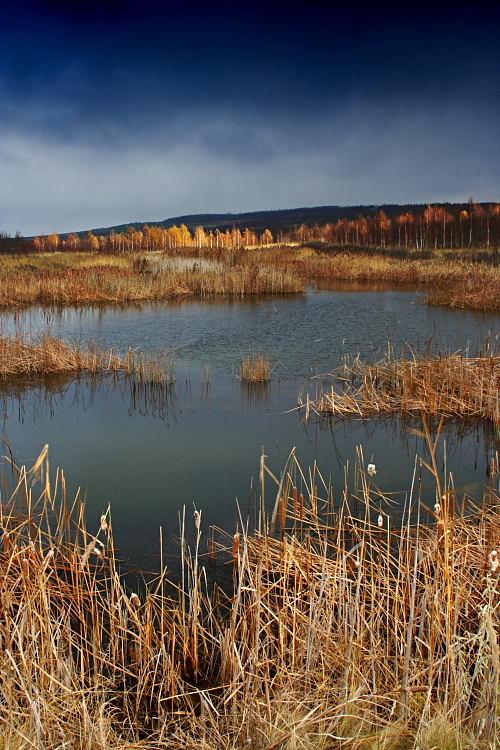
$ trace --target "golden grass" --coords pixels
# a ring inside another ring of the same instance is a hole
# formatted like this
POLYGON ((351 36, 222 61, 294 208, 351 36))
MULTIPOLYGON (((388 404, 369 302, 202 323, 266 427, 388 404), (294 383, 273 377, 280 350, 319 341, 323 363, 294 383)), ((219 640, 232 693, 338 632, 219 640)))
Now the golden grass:
POLYGON ((86 347, 73 343, 69 343, 48 333, 44 333, 32 342, 19 335, 11 337, 0 336, 0 380, 7 380, 82 373, 94 374, 111 373, 125 373, 139 384, 154 383, 172 383, 175 377, 175 353, 165 351, 146 353, 130 349, 123 358, 112 350, 103 350, 91 345, 86 347))
POLYGON ((500 310, 500 270, 495 266, 458 257, 445 257, 442 251, 432 253, 428 259, 408 257, 401 258, 347 249, 341 252, 329 253, 309 247, 272 245, 267 247, 232 249, 180 249, 164 254, 156 252, 117 255, 85 253, 57 253, 26 256, 0 256, 0 308, 40 304, 58 305, 111 304, 174 299, 187 295, 195 295, 205 299, 212 296, 242 296, 250 294, 282 294, 303 291, 308 282, 333 283, 339 281, 377 282, 408 285, 422 285, 430 290, 426 298, 427 304, 482 310, 500 310), (163 262, 173 257, 193 257, 193 264, 181 267, 163 262), (197 258, 217 259, 217 265, 195 263, 197 258))
MULTIPOLYGON (((260 534, 238 533, 230 539, 227 553, 234 579, 226 595, 218 588, 208 591, 202 553, 205 535, 199 511, 192 521, 193 549, 183 543, 183 571, 178 589, 168 587, 165 571, 146 590, 131 594, 117 570, 110 516, 106 512, 92 532, 86 527, 83 507, 67 500, 63 472, 50 476, 46 449, 30 471, 6 461, 0 521, 0 715, 2 748, 118 750, 123 748, 229 750, 294 750, 447 748, 493 750, 498 728, 499 648, 498 643, 500 516, 495 463, 481 508, 470 518, 454 513, 459 504, 450 484, 437 499, 435 524, 418 522, 419 497, 410 489, 402 522, 393 522, 359 455, 357 488, 344 488, 340 507, 315 466, 307 475, 291 455, 278 488, 274 517, 281 529, 279 536, 269 534, 263 514, 260 534)), ((209 558, 226 556, 226 543, 209 536, 209 558)))
MULTIPOLYGON (((433 287, 425 299, 428 304, 482 310, 500 310, 500 271, 497 267, 484 264, 444 258, 438 255, 429 259, 402 259, 390 257, 367 255, 355 252, 344 252, 333 255, 319 253, 304 260, 292 262, 290 268, 301 277, 324 281, 349 280, 353 281, 386 282, 409 285, 423 285, 433 287)), ((286 260, 286 254, 282 252, 282 257, 286 260)))
POLYGON ((272 372, 271 363, 268 357, 263 354, 254 354, 244 358, 240 367, 239 377, 242 382, 247 383, 266 383, 270 381, 272 372))
POLYGON ((500 425, 500 356, 494 354, 472 357, 459 353, 435 357, 420 357, 414 353, 411 358, 394 359, 389 355, 383 360, 374 364, 367 364, 358 357, 345 363, 335 375, 333 384, 324 392, 305 402, 299 396, 299 404, 306 408, 306 418, 310 418, 312 414, 325 415, 342 418, 355 416, 366 417, 392 415, 426 415, 465 419, 475 418, 489 420, 495 425, 500 425))
POLYGON ((216 268, 202 267, 194 263, 191 267, 177 268, 172 264, 165 266, 141 263, 142 256, 117 256, 113 255, 69 254, 57 253, 53 258, 30 256, 0 258, 0 307, 20 307, 37 304, 48 305, 80 305, 130 303, 152 300, 165 300, 174 299, 187 295, 196 295, 202 298, 220 295, 241 297, 250 294, 280 294, 303 291, 303 282, 290 271, 263 265, 226 265, 216 268))

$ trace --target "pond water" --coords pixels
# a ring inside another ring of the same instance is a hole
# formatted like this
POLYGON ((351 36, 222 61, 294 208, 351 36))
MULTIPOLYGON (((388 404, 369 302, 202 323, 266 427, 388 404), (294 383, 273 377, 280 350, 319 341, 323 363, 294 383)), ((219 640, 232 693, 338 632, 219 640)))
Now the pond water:
MULTIPOLYGON (((159 526, 167 539, 178 532, 178 514, 184 505, 190 517, 195 507, 201 509, 204 529, 212 523, 233 531, 239 511, 253 523, 260 454, 264 451, 267 464, 278 476, 293 446, 304 468, 317 459, 323 475, 330 478, 339 495, 344 484, 344 463, 354 464, 357 445, 362 445, 365 459, 377 465, 376 484, 383 490, 400 494, 410 487, 416 452, 426 455, 421 439, 396 421, 353 421, 328 427, 303 424, 302 415, 295 409, 301 388, 314 392, 322 374, 334 371, 347 353, 372 359, 384 355, 389 340, 397 352, 404 343, 421 350, 430 340, 434 351, 466 349, 473 353, 498 332, 498 316, 426 307, 417 292, 342 288, 274 298, 145 305, 138 307, 51 311, 36 309, 0 316, 2 333, 22 332, 31 336, 50 327, 53 334, 83 342, 91 341, 123 351, 132 346, 146 351, 166 347, 177 351, 177 382, 171 391, 148 398, 132 392, 127 380, 106 378, 56 381, 2 394, 1 427, 18 461, 29 465, 48 442, 52 466, 63 466, 72 491, 79 485, 87 493, 90 529, 110 502, 120 555, 130 564, 153 569, 158 566, 159 526), (257 391, 245 389, 233 375, 243 356, 256 351, 267 353, 276 367, 270 387, 257 391)), ((451 426, 444 434, 447 470, 454 472, 456 482, 479 494, 486 477, 493 436, 478 427, 460 435, 451 426)), ((433 479, 424 475, 424 485, 430 493, 433 479)), ((270 486, 269 503, 275 501, 270 486)))

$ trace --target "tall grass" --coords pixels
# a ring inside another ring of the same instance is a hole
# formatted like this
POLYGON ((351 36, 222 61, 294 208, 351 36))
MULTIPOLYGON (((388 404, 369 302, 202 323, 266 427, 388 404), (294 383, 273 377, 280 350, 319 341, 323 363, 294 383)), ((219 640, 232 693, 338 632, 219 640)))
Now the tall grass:
MULTIPOLYGON (((356 485, 336 497, 315 466, 305 473, 292 454, 279 481, 273 518, 280 533, 270 535, 262 497, 261 533, 250 534, 242 528, 226 542, 209 535, 207 560, 226 559, 233 578, 228 591, 208 588, 203 553, 205 536, 201 513, 183 521, 182 572, 177 588, 168 586, 165 570, 146 589, 130 594, 118 570, 109 511, 89 530, 82 504, 67 498, 64 472, 50 476, 46 449, 30 471, 5 459, 0 524, 0 714, 2 747, 11 750, 175 748, 280 750, 350 748, 493 749, 498 725, 499 646, 498 641, 500 517, 496 462, 482 504, 471 518, 460 513, 452 485, 441 484, 434 511, 437 522, 426 525, 420 519, 417 475, 412 479, 401 522, 395 523, 387 512, 386 498, 374 484, 373 468, 366 471, 360 451, 356 485), (194 537, 189 549, 184 537, 194 537)), ((262 476, 269 472, 262 460, 262 476)))
POLYGON ((191 267, 178 268, 173 264, 154 267, 152 263, 144 264, 135 257, 95 256, 83 254, 72 259, 72 264, 66 265, 64 257, 59 267, 55 262, 41 264, 36 256, 32 264, 24 262, 16 264, 15 259, 0 259, 0 307, 19 307, 36 304, 51 305, 77 305, 130 303, 151 300, 170 300, 190 294, 205 298, 217 295, 239 297, 251 294, 279 294, 303 291, 304 283, 289 270, 266 266, 246 265, 242 266, 224 265, 215 269, 193 263, 191 267))
POLYGON ((417 415, 424 414, 449 418, 475 418, 488 420, 498 426, 500 422, 500 356, 494 354, 472 357, 459 353, 448 354, 437 357, 425 356, 421 357, 414 353, 409 358, 405 355, 398 359, 393 358, 390 353, 383 361, 372 364, 365 363, 358 357, 346 361, 334 376, 334 382, 323 392, 318 394, 314 399, 299 397, 299 405, 305 407, 307 420, 314 414, 343 418, 352 416, 367 417, 378 415, 417 415))
POLYGON ((0 261, 0 307, 26 306, 35 304, 62 305, 112 304, 174 299, 191 294, 205 299, 215 296, 239 297, 251 294, 282 294, 303 291, 308 283, 332 283, 340 281, 378 282, 409 285, 424 285, 428 289, 427 304, 484 310, 500 310, 500 270, 492 263, 467 259, 459 255, 429 252, 430 257, 393 257, 388 253, 375 255, 346 248, 332 254, 311 246, 275 246, 221 250, 216 253, 203 249, 176 250, 167 255, 153 252, 137 254, 52 253, 29 256, 1 256, 0 261), (194 262, 179 264, 173 261, 187 254, 194 262), (199 262, 200 258, 208 258, 211 262, 199 262))

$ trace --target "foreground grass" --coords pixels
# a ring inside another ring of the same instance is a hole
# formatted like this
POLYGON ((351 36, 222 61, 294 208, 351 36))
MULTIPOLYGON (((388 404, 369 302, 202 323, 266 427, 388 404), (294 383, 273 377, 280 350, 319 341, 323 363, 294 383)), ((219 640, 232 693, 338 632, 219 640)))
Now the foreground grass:
POLYGON ((390 355, 380 362, 369 364, 362 361, 358 357, 347 361, 334 376, 334 382, 314 399, 308 398, 305 404, 300 397, 299 403, 306 408, 306 418, 310 419, 313 414, 343 418, 354 416, 364 417, 397 415, 401 416, 425 414, 431 416, 466 419, 475 418, 491 421, 495 425, 500 425, 500 405, 498 396, 500 388, 500 356, 494 354, 472 357, 459 353, 436 357, 412 355, 395 359, 390 355))
POLYGON ((471 518, 455 515, 456 499, 451 485, 436 499, 437 524, 410 523, 410 508, 419 508, 419 498, 410 490, 402 522, 394 525, 373 482, 373 469, 358 465, 358 485, 352 492, 346 487, 340 509, 315 468, 306 476, 292 456, 285 467, 273 515, 281 533, 270 536, 263 518, 260 534, 237 533, 227 544, 209 539, 209 558, 227 558, 234 577, 228 593, 207 588, 201 550, 205 547, 201 514, 196 511, 192 524, 193 548, 189 550, 184 541, 182 575, 178 590, 167 585, 165 572, 140 595, 129 593, 118 573, 109 513, 103 515, 95 532, 86 529, 84 509, 66 499, 63 472, 50 478, 46 450, 29 472, 6 461, 1 525, 0 574, 0 713, 2 750, 126 749, 295 750, 430 748, 493 750, 498 730, 499 647, 498 642, 500 514, 494 475, 478 512, 471 518))

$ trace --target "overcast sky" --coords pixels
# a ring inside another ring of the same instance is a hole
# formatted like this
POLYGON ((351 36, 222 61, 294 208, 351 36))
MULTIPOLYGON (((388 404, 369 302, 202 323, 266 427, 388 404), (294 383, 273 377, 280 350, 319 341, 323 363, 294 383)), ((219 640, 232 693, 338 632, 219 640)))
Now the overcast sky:
POLYGON ((328 3, 283 3, 211 4, 91 0, 25 3, 4 3, 0 15, 0 230, 26 234, 74 230, 202 212, 233 212, 313 205, 394 203, 499 199, 500 134, 498 16, 493 3, 407 4, 396 9, 385 3, 328 3))

